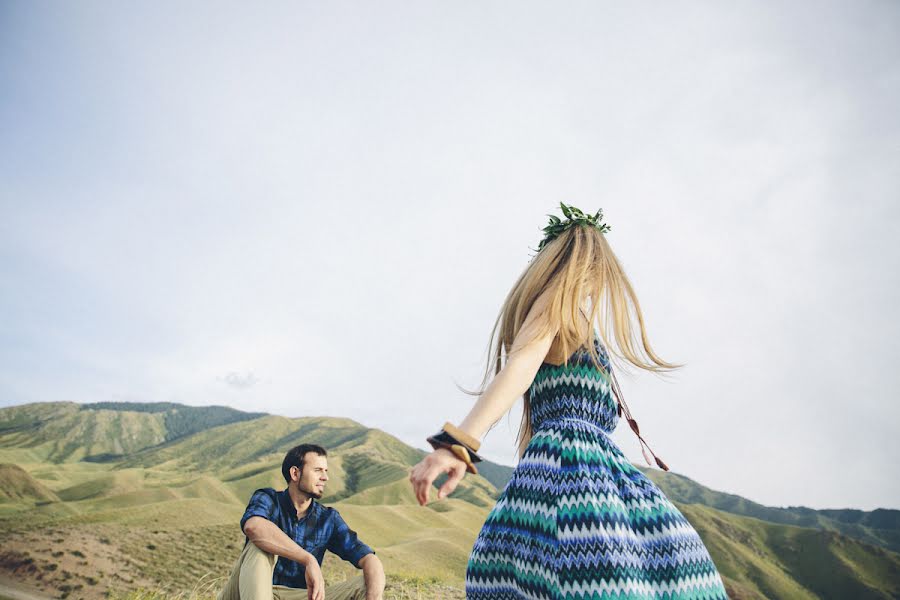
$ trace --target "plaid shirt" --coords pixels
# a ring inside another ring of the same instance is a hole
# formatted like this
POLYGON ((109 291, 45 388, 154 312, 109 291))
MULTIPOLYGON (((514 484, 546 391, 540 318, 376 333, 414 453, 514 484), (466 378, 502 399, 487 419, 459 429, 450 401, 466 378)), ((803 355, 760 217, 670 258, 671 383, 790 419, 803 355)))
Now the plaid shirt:
MULTIPOLYGON (((297 518, 296 511, 287 489, 278 492, 271 488, 255 490, 240 522, 242 531, 247 520, 253 516, 260 516, 274 523, 301 547, 314 556, 321 567, 326 549, 359 568, 358 563, 363 556, 374 552, 371 548, 357 538, 356 532, 351 530, 335 509, 323 506, 313 499, 307 512, 301 519, 297 518)), ((305 568, 294 561, 282 558, 276 562, 272 584, 296 588, 306 588, 305 568)), ((245 544, 250 542, 245 537, 245 544)))

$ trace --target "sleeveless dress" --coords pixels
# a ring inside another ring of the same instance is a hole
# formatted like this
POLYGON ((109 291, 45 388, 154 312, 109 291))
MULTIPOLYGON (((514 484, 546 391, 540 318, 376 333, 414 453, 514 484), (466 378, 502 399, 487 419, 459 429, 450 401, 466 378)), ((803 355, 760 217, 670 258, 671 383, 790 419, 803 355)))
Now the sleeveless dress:
MULTIPOLYGON (((727 600, 723 582, 698 533, 656 485, 631 464, 610 437, 620 418, 609 377, 594 366, 587 348, 580 347, 566 365, 542 364, 530 388, 532 439, 477 537, 467 565, 466 600, 511 600, 526 599, 567 600, 647 600, 727 600)), ((609 370, 609 356, 598 339, 596 345, 601 364, 609 370)))

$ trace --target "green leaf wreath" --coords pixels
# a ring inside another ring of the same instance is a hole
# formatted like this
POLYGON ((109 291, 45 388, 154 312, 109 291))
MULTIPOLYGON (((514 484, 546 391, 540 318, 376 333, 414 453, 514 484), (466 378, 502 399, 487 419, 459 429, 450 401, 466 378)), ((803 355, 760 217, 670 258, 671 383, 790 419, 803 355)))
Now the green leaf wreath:
POLYGON ((543 228, 544 237, 541 241, 536 252, 539 252, 549 243, 555 239, 570 227, 578 225, 595 227, 602 233, 606 233, 612 229, 609 225, 601 223, 602 217, 602 209, 599 209, 594 215, 586 214, 578 208, 560 202, 560 207, 567 220, 561 220, 557 215, 548 215, 550 218, 549 224, 543 228))

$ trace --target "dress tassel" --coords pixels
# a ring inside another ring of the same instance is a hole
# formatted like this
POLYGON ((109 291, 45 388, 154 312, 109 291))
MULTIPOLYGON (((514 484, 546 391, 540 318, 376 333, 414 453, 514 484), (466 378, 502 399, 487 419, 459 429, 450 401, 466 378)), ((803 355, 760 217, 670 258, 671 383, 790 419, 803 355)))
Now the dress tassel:
POLYGON ((641 451, 649 467, 653 467, 654 463, 647 454, 647 450, 655 461, 656 465, 665 471, 669 471, 667 464, 658 457, 655 454, 646 442, 641 435, 637 421, 633 418, 622 397, 616 381, 615 386, 617 405, 617 413, 620 418, 624 415, 628 422, 630 427, 637 436, 641 445, 641 451))

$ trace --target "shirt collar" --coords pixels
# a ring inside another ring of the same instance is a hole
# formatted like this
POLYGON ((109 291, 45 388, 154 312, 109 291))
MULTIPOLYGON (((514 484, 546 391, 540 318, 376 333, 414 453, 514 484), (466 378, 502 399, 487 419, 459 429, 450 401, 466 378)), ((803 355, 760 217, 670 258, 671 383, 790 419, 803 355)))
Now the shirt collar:
POLYGON ((288 487, 284 489, 284 490, 278 493, 281 504, 283 514, 294 520, 301 520, 305 519, 310 515, 314 513, 318 513, 319 505, 315 498, 311 498, 310 506, 303 518, 299 519, 296 517, 297 512, 289 493, 288 487))

